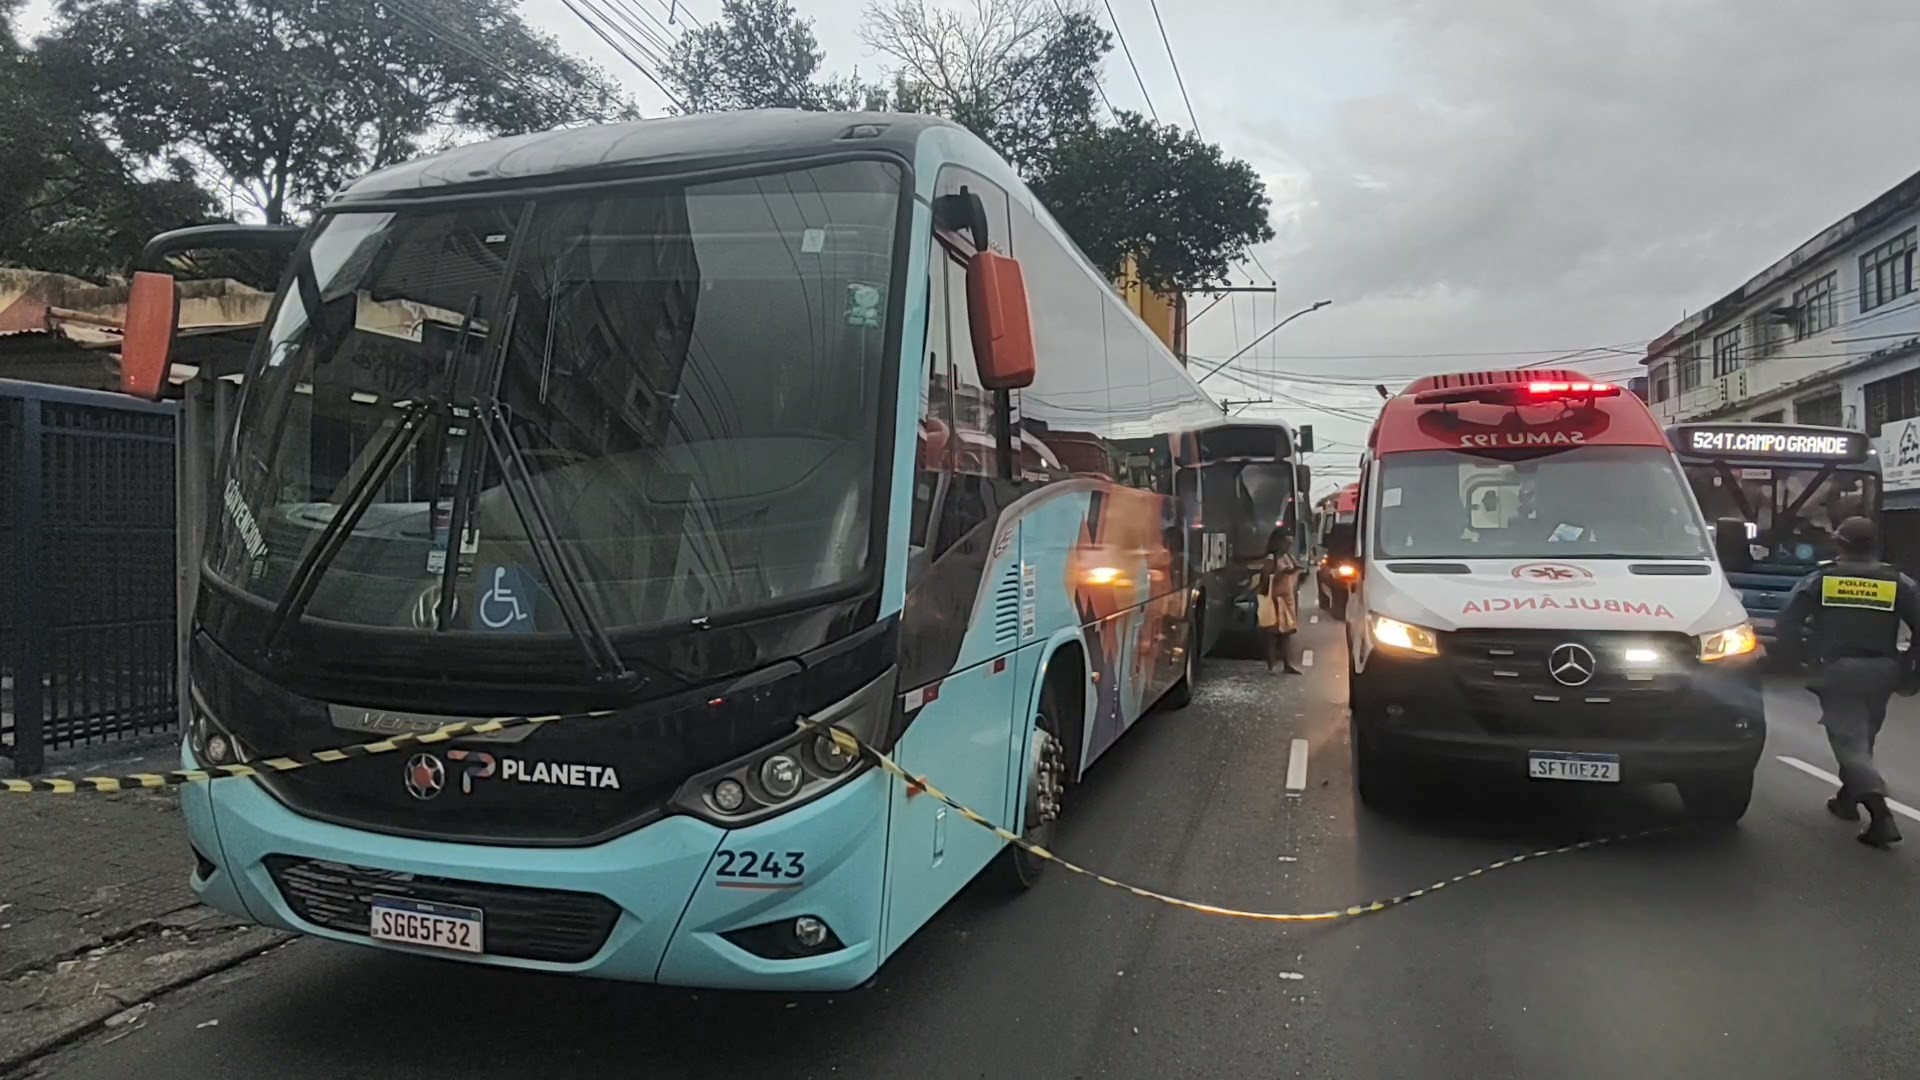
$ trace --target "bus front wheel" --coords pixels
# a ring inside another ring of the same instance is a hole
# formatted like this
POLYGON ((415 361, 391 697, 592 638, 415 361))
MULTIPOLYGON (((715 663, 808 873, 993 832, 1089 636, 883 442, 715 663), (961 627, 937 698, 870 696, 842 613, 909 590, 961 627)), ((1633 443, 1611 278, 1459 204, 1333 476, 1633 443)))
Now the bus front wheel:
MULTIPOLYGON (((1047 849, 1052 844, 1066 787, 1066 747, 1061 737, 1060 719, 1069 715, 1057 679, 1049 678, 1042 688, 1040 704, 1023 777, 1023 814, 1020 826, 1022 839, 1032 846, 1047 849)), ((1032 888, 1038 881, 1047 860, 1018 845, 1008 844, 1001 858, 999 873, 1004 885, 1016 893, 1032 888)))

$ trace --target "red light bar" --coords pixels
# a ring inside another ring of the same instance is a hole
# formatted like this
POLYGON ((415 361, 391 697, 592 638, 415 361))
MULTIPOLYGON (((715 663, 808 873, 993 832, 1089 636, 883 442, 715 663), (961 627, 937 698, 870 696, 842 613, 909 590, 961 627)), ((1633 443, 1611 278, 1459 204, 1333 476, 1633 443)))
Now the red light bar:
POLYGON ((1605 396, 1618 393, 1618 388, 1603 382, 1557 382, 1535 381, 1528 384, 1529 393, 1539 396, 1557 396, 1591 394, 1599 396, 1605 396))
POLYGON ((1619 387, 1610 383, 1585 381, 1531 381, 1423 391, 1414 395, 1414 403, 1422 405, 1473 403, 1516 406, 1545 400, 1574 398, 1581 399, 1616 396, 1621 392, 1619 387))

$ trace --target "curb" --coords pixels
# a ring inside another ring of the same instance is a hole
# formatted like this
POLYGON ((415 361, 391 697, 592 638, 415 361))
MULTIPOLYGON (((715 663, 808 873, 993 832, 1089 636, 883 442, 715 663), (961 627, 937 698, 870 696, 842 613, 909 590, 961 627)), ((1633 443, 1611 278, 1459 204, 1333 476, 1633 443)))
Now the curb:
POLYGON ((284 932, 235 923, 200 929, 164 930, 137 940, 123 936, 117 943, 97 947, 82 956, 31 971, 0 987, 0 1076, 7 1076, 38 1058, 108 1026, 137 1023, 140 1015, 135 1009, 160 995, 238 965, 281 944, 290 937, 284 932))

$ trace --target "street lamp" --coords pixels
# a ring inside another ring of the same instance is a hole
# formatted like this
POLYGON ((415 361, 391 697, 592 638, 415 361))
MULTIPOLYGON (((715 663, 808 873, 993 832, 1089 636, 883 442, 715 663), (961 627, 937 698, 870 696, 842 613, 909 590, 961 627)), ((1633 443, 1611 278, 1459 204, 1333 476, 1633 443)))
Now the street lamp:
POLYGON ((1202 382, 1238 359, 1274 333, 1295 319, 1330 305, 1332 300, 1320 300, 1307 307, 1290 315, 1262 334, 1236 353, 1199 377, 1196 382, 1202 382))

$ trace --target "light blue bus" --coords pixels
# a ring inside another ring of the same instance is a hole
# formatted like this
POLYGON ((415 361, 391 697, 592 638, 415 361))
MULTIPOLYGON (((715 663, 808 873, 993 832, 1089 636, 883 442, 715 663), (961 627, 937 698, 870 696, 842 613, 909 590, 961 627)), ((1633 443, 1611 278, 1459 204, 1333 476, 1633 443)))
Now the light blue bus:
MULTIPOLYGON (((1196 432, 1221 412, 1087 261, 1002 160, 962 128, 924 116, 766 112, 691 117, 553 132, 474 145, 370 175, 335 197, 300 237, 246 370, 224 376, 236 396, 210 480, 185 650, 191 705, 185 760, 203 768, 432 730, 456 718, 559 715, 558 721, 188 790, 195 891, 212 907, 318 937, 531 970, 705 987, 834 990, 858 986, 968 882, 991 866, 1015 889, 1033 883, 1037 863, 796 722, 841 725, 980 811, 1044 843, 1083 772, 1155 703, 1186 703, 1205 584, 1188 521, 1198 510, 1196 432)), ((172 325, 129 328, 125 362, 166 372, 172 325)), ((217 230, 156 241, 149 258, 225 240, 270 247, 276 235, 217 230)), ((172 280, 142 275, 139 302, 172 280)))

